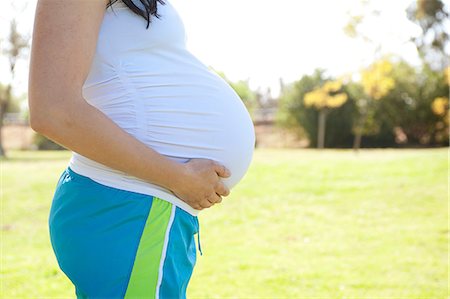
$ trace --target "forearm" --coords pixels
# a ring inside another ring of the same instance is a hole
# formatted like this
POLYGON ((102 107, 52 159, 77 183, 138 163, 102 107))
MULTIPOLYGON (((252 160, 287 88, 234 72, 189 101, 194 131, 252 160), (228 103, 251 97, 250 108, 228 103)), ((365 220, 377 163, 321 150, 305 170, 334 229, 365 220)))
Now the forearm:
POLYGON ((84 99, 64 102, 71 102, 60 109, 55 108, 50 113, 47 108, 45 120, 40 121, 35 130, 61 145, 88 158, 115 169, 164 187, 170 190, 176 183, 182 169, 181 164, 167 158, 149 147, 121 128, 98 109, 89 105, 84 99))

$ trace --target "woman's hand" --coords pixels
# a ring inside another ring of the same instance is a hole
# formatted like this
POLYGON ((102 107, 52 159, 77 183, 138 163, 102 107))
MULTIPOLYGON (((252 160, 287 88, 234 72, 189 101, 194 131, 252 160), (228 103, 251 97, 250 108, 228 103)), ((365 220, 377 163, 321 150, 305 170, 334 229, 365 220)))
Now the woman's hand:
POLYGON ((217 162, 212 160, 199 158, 194 158, 183 164, 182 170, 177 184, 171 188, 172 192, 195 209, 202 210, 222 201, 222 196, 228 196, 230 192, 229 190, 220 179, 220 177, 228 178, 231 174, 229 170, 224 166, 217 162))

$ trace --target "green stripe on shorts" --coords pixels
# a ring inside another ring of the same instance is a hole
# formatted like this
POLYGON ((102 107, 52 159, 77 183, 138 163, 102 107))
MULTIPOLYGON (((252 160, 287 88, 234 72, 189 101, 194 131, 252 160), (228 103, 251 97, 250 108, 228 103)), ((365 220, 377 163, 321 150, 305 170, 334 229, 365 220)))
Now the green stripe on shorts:
POLYGON ((163 249, 164 247, 165 237, 171 215, 172 207, 171 203, 161 199, 154 197, 152 204, 138 247, 131 275, 125 296, 125 298, 155 298, 158 281, 158 276, 163 249))

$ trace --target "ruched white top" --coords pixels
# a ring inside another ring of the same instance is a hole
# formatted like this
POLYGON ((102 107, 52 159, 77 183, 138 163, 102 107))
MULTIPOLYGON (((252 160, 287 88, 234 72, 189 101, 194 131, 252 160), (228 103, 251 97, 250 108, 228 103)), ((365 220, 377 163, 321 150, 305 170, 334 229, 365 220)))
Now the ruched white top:
MULTIPOLYGON (((186 47, 186 34, 182 19, 170 1, 165 0, 165 5, 158 4, 158 12, 160 19, 153 17, 148 29, 146 20, 133 12, 120 0, 107 8, 101 26, 92 66, 83 87, 83 95, 87 102, 97 108, 127 132, 164 156, 183 163, 192 158, 205 158, 215 160, 226 166, 231 172, 231 178, 221 178, 227 187, 231 189, 243 178, 251 162, 255 143, 255 134, 253 124, 249 114, 240 98, 227 82, 196 58, 186 47)), ((99 163, 72 151, 69 166, 76 172, 102 184, 121 189, 152 195, 171 202, 193 215, 198 215, 199 211, 191 207, 169 190, 157 185, 99 163)), ((138 6, 140 1, 134 1, 138 6)))

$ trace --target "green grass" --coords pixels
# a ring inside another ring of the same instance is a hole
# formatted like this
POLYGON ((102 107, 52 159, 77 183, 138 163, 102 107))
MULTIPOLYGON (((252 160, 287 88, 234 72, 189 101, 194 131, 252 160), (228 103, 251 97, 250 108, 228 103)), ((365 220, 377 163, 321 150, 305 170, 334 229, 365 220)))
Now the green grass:
MULTIPOLYGON (((221 204, 202 212, 199 216, 203 256, 198 255, 197 262, 188 291, 188 298, 446 298, 448 294, 448 160, 448 149, 402 150, 364 150, 356 154, 348 150, 279 150, 257 149, 249 171, 243 180, 221 204)), ((1 270, 2 298, 76 298, 70 282, 59 269, 49 241, 47 219, 53 193, 60 174, 67 164, 71 152, 29 152, 9 151, 10 160, 2 160, 1 186, 2 214, 2 265, 1 270)))

